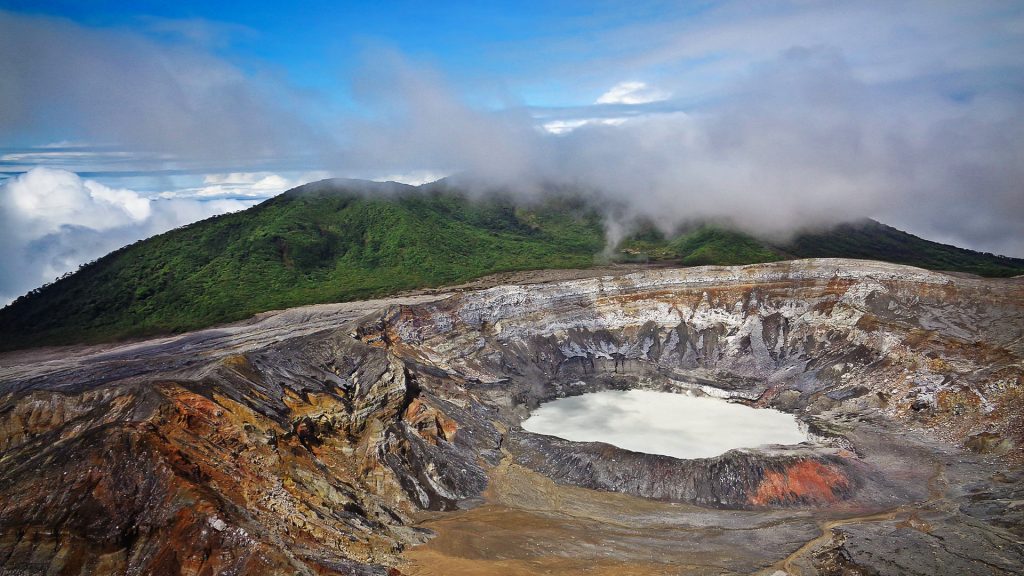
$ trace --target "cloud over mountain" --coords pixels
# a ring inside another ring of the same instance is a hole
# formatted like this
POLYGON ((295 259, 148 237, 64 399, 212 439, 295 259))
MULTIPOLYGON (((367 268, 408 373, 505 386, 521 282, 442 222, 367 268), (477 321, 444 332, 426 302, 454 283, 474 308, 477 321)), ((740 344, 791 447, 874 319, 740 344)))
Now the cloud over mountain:
POLYGON ((124 245, 212 215, 243 209, 252 204, 235 200, 150 200, 130 190, 110 188, 91 180, 84 180, 72 172, 43 168, 37 168, 0 185, 0 242, 4 247, 4 256, 0 261, 0 301, 5 303, 38 286, 124 245))
POLYGON ((378 84, 390 92, 386 98, 373 91, 364 97, 376 107, 375 122, 353 123, 349 132, 359 144, 344 157, 355 164, 389 163, 396 170, 403 166, 436 166, 473 173, 481 188, 498 187, 530 191, 549 183, 580 187, 624 206, 625 216, 646 217, 669 228, 680 221, 708 218, 729 221, 747 231, 775 237, 862 217, 874 217, 936 239, 1008 254, 1024 254, 1024 198, 1019 183, 1024 181, 1024 166, 1013 159, 1024 157, 1024 96, 996 91, 957 101, 936 92, 865 82, 845 55, 833 48, 792 48, 743 75, 729 90, 730 96, 689 111, 647 110, 627 116, 620 108, 618 122, 585 121, 557 132, 539 129, 534 118, 518 112, 488 113, 465 103, 435 73, 425 73, 408 63, 399 63, 389 80, 378 84))
MULTIPOLYGON (((1024 256, 1024 97, 1024 11, 1012 3, 859 2, 855 4, 733 0, 593 29, 572 39, 531 37, 495 44, 496 53, 473 54, 483 62, 472 75, 420 52, 410 56, 386 42, 367 44, 361 69, 343 69, 337 95, 294 86, 287 74, 254 58, 226 57, 231 46, 218 26, 200 21, 162 22, 159 34, 0 11, 0 108, 0 134, 46 134, 48 139, 117 144, 128 156, 103 155, 104 168, 197 174, 189 186, 158 188, 168 196, 238 197, 268 195, 305 174, 353 176, 472 173, 487 187, 506 187, 530 193, 549 183, 586 188, 603 200, 624 205, 620 218, 646 217, 668 226, 685 219, 721 218, 749 231, 772 236, 868 215, 920 235, 981 250, 1024 256), (529 70, 481 75, 483 63, 498 71, 512 60, 529 70), (252 182, 223 177, 232 173, 259 174, 252 182)), ((105 229, 75 222, 89 211, 63 221, 112 237, 136 223, 105 229)), ((6 161, 47 166, 53 157, 37 154, 33 160, 11 155, 6 161)), ((4 205, 5 218, 26 217, 4 205)))

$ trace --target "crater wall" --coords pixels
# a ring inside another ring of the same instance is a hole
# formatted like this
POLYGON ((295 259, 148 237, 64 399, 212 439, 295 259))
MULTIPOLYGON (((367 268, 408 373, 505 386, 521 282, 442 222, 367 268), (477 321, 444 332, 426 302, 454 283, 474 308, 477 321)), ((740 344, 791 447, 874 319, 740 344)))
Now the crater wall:
POLYGON ((915 497, 921 488, 876 474, 843 419, 856 412, 958 445, 969 444, 1010 463, 1020 460, 1024 294, 1022 280, 980 280, 870 262, 814 260, 729 268, 660 269, 622 275, 508 286, 400 300, 315 307, 262 315, 251 322, 174 337, 110 347, 2 357, 0 370, 0 569, 14 573, 293 573, 385 574, 402 550, 429 537, 414 521, 421 510, 447 511, 479 503, 495 467, 510 459, 562 483, 725 508, 828 507, 855 500, 885 505, 915 497), (699 391, 798 413, 823 445, 789 450, 730 453, 712 462, 680 461, 530 435, 516 428, 528 411, 547 399, 608 387, 699 391))

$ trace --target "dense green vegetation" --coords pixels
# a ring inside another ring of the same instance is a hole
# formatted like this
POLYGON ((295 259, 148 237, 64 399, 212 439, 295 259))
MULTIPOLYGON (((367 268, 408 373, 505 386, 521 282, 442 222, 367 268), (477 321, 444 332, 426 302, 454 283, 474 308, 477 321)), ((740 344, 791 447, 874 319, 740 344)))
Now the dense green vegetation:
POLYGON ((838 257, 880 260, 935 270, 966 272, 988 277, 1009 277, 1024 274, 1024 259, 1012 258, 973 251, 926 240, 872 220, 864 220, 859 222, 840 225, 826 231, 801 235, 779 249, 798 258, 825 257, 838 257))
POLYGON ((457 283, 497 271, 542 268, 588 267, 604 246, 600 217, 577 201, 558 199, 526 209, 498 199, 472 203, 458 194, 441 191, 425 193, 399 185, 377 185, 366 195, 355 189, 369 184, 326 182, 303 186, 246 211, 213 218, 139 242, 110 254, 0 310, 0 348, 7 349, 46 343, 89 342, 188 330, 245 318, 257 312, 313 303, 351 300, 392 293, 411 288, 457 283))
POLYGON ((1009 277, 1024 274, 1024 260, 973 251, 926 240, 872 220, 864 220, 833 227, 827 230, 802 234, 787 242, 773 243, 719 226, 705 225, 685 230, 670 240, 642 225, 640 235, 627 238, 620 247, 623 258, 629 261, 675 260, 684 265, 739 265, 799 258, 848 258, 878 260, 936 270, 963 272, 992 277, 1009 277))
MULTIPOLYGON (((522 205, 503 199, 471 200, 443 185, 424 188, 350 181, 326 181, 302 186, 245 211, 209 219, 130 245, 81 268, 78 272, 24 296, 0 311, 0 350, 47 344, 84 343, 190 330, 247 317, 257 312, 306 304, 350 300, 394 293, 406 289, 457 283, 498 271, 592 266, 601 257, 605 244, 600 214, 577 197, 559 197, 522 205)), ((689 229, 669 239, 653 226, 644 226, 620 244, 613 259, 629 261, 664 260, 687 265, 756 263, 796 257, 847 257, 885 260, 930 268, 1002 276, 1024 274, 1024 260, 997 257, 930 242, 869 220, 820 233, 805 235, 784 246, 773 246, 744 234, 711 225, 689 229)))
POLYGON ((669 245, 684 265, 737 265, 777 261, 783 259, 781 255, 753 237, 740 233, 710 226, 703 226, 672 241, 669 245))
POLYGON ((675 261, 686 266, 711 265, 739 265, 776 261, 786 258, 783 253, 748 235, 721 227, 706 224, 693 228, 683 228, 671 239, 650 225, 641 223, 638 230, 619 244, 615 259, 626 262, 675 261))

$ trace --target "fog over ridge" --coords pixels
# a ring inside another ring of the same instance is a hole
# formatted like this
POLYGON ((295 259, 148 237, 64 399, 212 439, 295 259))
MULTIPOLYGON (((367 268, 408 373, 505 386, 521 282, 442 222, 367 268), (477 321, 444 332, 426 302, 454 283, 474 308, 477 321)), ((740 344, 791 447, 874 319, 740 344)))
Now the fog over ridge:
POLYGON ((353 123, 348 131, 361 146, 342 155, 354 164, 383 162, 446 167, 473 175, 460 181, 482 189, 497 188, 530 194, 551 184, 575 187, 626 207, 626 216, 643 217, 668 230, 681 221, 710 220, 730 222, 741 230, 780 240, 798 232, 871 216, 941 241, 963 244, 988 243, 988 249, 1009 254, 1024 254, 1024 230, 1016 214, 1024 213, 1024 168, 1015 158, 1024 157, 1024 122, 1020 104, 1012 95, 996 95, 959 103, 935 96, 896 94, 858 80, 839 51, 820 47, 790 49, 744 78, 726 100, 689 112, 657 112, 638 115, 613 125, 595 122, 556 136, 538 128, 534 119, 522 114, 487 114, 462 103, 436 77, 418 74, 406 64, 389 83, 405 100, 384 109, 373 124, 353 123), (994 228, 1005 231, 1001 238, 992 238, 994 228))

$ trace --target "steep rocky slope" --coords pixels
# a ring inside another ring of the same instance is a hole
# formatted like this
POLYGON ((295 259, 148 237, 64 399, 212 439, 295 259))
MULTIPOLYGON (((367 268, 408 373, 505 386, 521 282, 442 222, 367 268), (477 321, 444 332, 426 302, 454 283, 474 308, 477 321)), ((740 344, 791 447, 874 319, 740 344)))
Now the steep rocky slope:
POLYGON ((1020 463, 1024 436, 1021 401, 1024 379, 1024 281, 957 277, 866 261, 812 260, 729 268, 657 269, 268 313, 246 323, 136 344, 0 355, 0 570, 10 573, 106 574, 147 573, 455 574, 572 572, 651 573, 787 571, 793 573, 1015 573, 1024 568, 1020 463), (733 451, 713 459, 684 461, 529 434, 517 426, 531 409, 547 399, 599 389, 634 387, 707 394, 794 412, 816 441, 802 446, 733 451))

